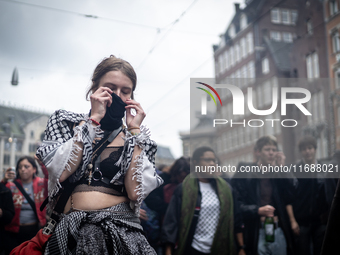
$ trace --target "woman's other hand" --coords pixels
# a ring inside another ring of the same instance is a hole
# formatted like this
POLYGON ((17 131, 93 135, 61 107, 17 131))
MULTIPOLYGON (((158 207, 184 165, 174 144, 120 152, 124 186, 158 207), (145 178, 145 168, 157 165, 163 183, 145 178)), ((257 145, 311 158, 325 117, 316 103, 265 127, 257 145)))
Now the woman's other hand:
POLYGON ((144 209, 140 209, 140 217, 138 217, 142 220, 147 221, 148 219, 148 217, 145 210, 144 209))
POLYGON ((113 92, 110 88, 106 87, 100 87, 90 96, 91 104, 91 118, 99 123, 103 117, 104 117, 106 112, 106 108, 111 106, 112 102, 112 97, 111 95, 113 92))
POLYGON ((127 106, 125 107, 126 109, 126 122, 128 129, 135 128, 139 128, 142 122, 146 115, 140 104, 132 99, 128 99, 126 102, 127 106), (137 114, 133 115, 132 116, 131 109, 135 109, 136 113, 137 114))

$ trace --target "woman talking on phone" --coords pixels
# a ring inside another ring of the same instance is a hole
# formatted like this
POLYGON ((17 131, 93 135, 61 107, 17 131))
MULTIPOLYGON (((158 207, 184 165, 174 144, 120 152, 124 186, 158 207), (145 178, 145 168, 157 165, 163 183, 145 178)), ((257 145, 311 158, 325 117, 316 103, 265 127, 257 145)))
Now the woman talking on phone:
POLYGON ((49 172, 49 200, 48 207, 49 211, 55 210, 60 204, 63 194, 69 192, 60 218, 46 246, 45 254, 155 254, 143 234, 139 219, 139 210, 143 199, 154 189, 162 184, 162 179, 156 174, 154 166, 154 158, 156 150, 156 143, 150 140, 148 130, 141 125, 145 114, 140 104, 134 100, 133 93, 136 87, 137 78, 134 70, 128 62, 112 55, 102 60, 94 70, 91 87, 87 93, 91 102, 91 111, 86 114, 79 114, 61 110, 56 111, 50 118, 48 122, 43 143, 37 150, 37 156, 46 166, 49 172), (125 114, 125 125, 121 122, 125 114), (135 113, 130 113, 133 108, 135 113))

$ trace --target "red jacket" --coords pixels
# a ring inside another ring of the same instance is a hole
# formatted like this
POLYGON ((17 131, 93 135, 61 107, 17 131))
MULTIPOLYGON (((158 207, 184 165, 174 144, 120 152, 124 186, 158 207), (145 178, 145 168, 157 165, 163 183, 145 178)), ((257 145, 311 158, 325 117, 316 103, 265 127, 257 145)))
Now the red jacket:
MULTIPOLYGON (((33 181, 33 185, 34 199, 35 204, 40 226, 44 226, 46 223, 46 209, 40 212, 40 206, 44 201, 46 197, 47 183, 49 179, 38 177, 34 177, 33 181)), ((15 215, 10 224, 5 226, 5 230, 16 233, 19 232, 20 222, 20 218, 21 206, 24 199, 23 195, 13 182, 7 182, 6 185, 11 191, 13 196, 13 200, 15 209, 15 215)), ((21 179, 15 179, 18 183, 22 184, 21 179)))

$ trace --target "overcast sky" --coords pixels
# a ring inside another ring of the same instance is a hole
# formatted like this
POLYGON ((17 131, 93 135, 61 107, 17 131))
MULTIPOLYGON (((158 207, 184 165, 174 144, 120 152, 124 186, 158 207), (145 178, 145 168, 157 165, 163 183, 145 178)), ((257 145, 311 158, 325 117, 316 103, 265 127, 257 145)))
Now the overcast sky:
POLYGON ((7 0, 0 0, 0 103, 44 111, 50 113, 60 108, 81 113, 88 112, 91 104, 85 99, 86 90, 89 86, 92 73, 95 67, 103 58, 113 54, 130 62, 136 71, 138 80, 135 98, 142 106, 148 115, 143 122, 151 129, 152 137, 158 144, 169 147, 176 158, 183 155, 179 131, 189 131, 190 101, 189 88, 190 78, 207 78, 214 77, 213 53, 212 45, 220 43, 219 35, 225 31, 234 13, 234 5, 232 0, 123 0, 26 0, 19 1, 7 0), (11 86, 10 82, 14 66, 19 70, 19 86, 11 86))

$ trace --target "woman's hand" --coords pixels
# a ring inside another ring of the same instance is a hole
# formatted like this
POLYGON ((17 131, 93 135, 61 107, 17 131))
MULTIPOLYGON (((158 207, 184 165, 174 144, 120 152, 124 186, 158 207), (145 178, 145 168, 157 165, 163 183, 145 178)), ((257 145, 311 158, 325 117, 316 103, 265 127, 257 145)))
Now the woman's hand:
POLYGON ((99 123, 103 117, 104 117, 106 112, 106 108, 111 106, 112 102, 112 97, 111 95, 113 92, 110 88, 106 87, 100 87, 90 96, 91 104, 91 118, 99 123))
POLYGON ((131 128, 139 128, 142 122, 146 115, 140 104, 132 99, 128 99, 126 102, 127 106, 125 107, 126 109, 126 122, 128 129, 131 128), (135 109, 136 113, 137 114, 133 115, 131 113, 131 109, 135 109))

